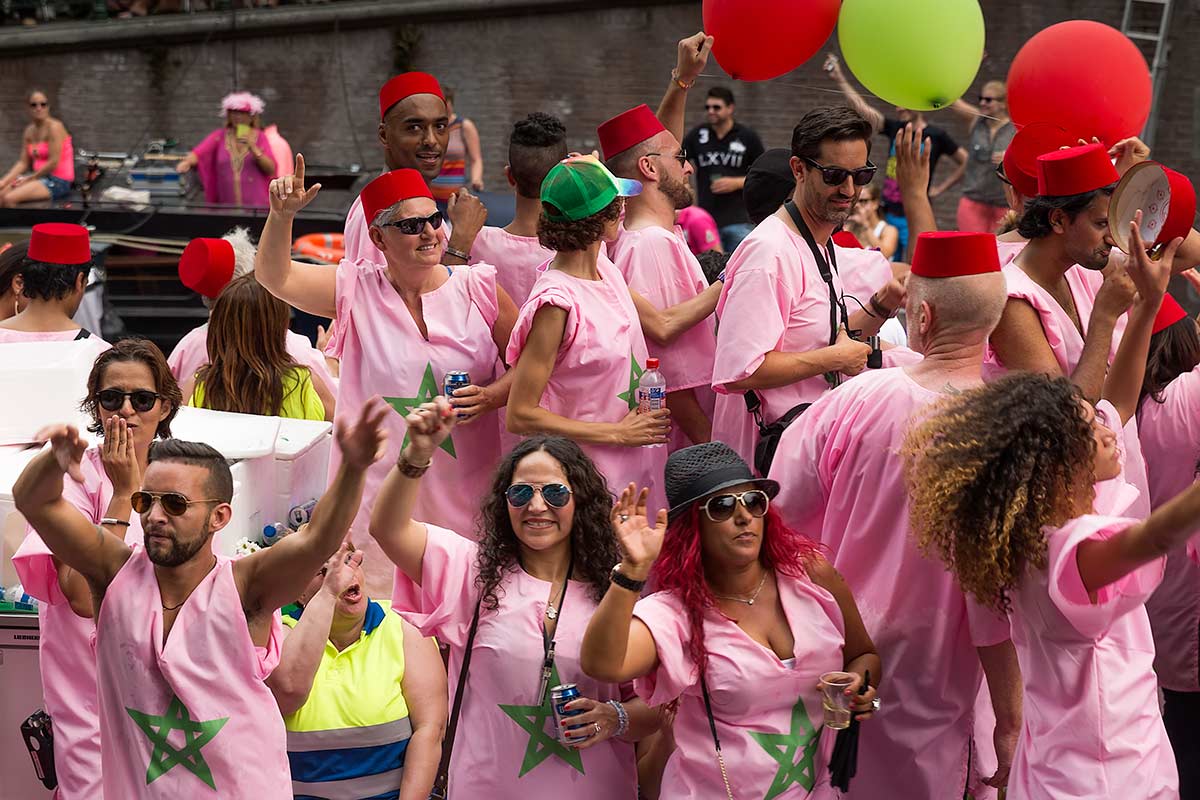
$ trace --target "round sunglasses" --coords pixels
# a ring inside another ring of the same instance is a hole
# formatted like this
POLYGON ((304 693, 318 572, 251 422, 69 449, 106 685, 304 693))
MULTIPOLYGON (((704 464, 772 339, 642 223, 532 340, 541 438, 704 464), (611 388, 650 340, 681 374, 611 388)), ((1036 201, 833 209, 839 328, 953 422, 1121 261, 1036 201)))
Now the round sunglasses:
POLYGON ((413 217, 382 223, 379 227, 395 227, 402 233, 408 235, 417 235, 421 233, 427 222, 435 231, 442 226, 444 218, 441 211, 437 211, 426 217, 413 217))
POLYGON ((722 522, 732 518, 737 505, 740 502, 753 517, 762 517, 766 514, 769 507, 769 497, 765 491, 756 489, 743 492, 717 495, 709 498, 703 506, 705 514, 712 522, 722 522))
POLYGON ((118 411, 124 404, 125 398, 129 397, 131 405, 135 411, 144 413, 152 409, 156 403, 162 396, 155 392, 148 390, 136 390, 129 392, 124 392, 118 389, 106 389, 97 393, 96 398, 100 406, 107 411, 118 411))
POLYGON ((847 177, 852 177, 854 185, 861 186, 869 184, 873 179, 877 170, 877 166, 868 161, 866 166, 851 170, 839 167, 831 167, 823 165, 810 158, 802 158, 805 163, 821 172, 824 183, 830 186, 838 186, 844 183, 847 177))
POLYGON ((523 508, 531 502, 535 493, 540 493, 546 504, 554 508, 563 508, 571 500, 572 490, 561 483, 550 483, 539 487, 529 484, 513 484, 506 490, 505 494, 508 504, 515 508, 523 508))
POLYGON ((190 505, 205 503, 220 503, 225 501, 217 499, 190 500, 183 494, 176 492, 157 493, 142 491, 138 491, 131 494, 130 499, 134 512, 141 514, 149 512, 156 499, 160 502, 165 512, 171 516, 180 516, 186 513, 190 505))

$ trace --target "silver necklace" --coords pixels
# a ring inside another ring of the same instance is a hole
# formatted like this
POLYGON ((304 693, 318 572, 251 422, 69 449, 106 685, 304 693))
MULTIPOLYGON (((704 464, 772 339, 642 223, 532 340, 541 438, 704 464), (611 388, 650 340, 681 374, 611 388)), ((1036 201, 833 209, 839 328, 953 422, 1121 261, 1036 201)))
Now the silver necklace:
POLYGON ((757 588, 749 599, 738 597, 713 594, 716 598, 744 603, 748 605, 753 606, 756 600, 760 594, 765 584, 767 577, 767 572, 765 571, 757 588))
MULTIPOLYGON (((547 604, 546 617, 552 621, 557 619, 559 612, 558 608, 551 604, 547 604)), ((562 600, 565 595, 568 580, 564 579, 564 583, 559 595, 559 607, 561 607, 562 600)))

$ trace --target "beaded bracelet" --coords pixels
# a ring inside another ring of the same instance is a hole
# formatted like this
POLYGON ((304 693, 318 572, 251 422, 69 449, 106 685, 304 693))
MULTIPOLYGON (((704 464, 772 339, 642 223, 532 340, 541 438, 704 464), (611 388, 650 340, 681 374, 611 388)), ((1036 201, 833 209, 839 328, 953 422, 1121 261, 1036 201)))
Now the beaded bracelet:
POLYGON ((611 700, 607 703, 612 706, 617 713, 618 717, 618 725, 616 730, 613 735, 616 737, 621 737, 627 733, 629 725, 629 717, 627 712, 622 703, 616 700, 611 700))

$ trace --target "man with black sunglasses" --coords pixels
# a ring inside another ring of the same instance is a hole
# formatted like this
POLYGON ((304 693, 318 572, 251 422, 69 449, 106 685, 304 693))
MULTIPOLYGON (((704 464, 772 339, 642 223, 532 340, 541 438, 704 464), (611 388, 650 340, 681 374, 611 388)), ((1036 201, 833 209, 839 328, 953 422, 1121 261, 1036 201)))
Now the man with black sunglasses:
POLYGON ((139 490, 131 495, 132 508, 140 514, 145 545, 130 545, 89 521, 63 497, 64 475, 80 478, 80 464, 86 445, 75 428, 61 424, 40 432, 50 446, 31 461, 12 488, 16 506, 59 559, 85 577, 94 596, 103 793, 110 798, 254 797, 258 800, 291 798, 284 726, 265 680, 277 663, 281 632, 277 609, 297 598, 315 572, 340 546, 361 500, 366 470, 382 453, 386 437, 382 420, 391 411, 376 397, 352 425, 336 426, 342 466, 313 513, 308 530, 235 562, 212 552, 212 536, 230 522, 234 483, 226 460, 209 445, 170 439, 155 443, 139 490), (253 752, 254 769, 245 769, 247 754, 253 752))
MULTIPOLYGON (((728 443, 749 463, 753 463, 760 438, 770 438, 773 427, 785 426, 833 385, 864 370, 873 347, 850 337, 850 330, 863 337, 873 336, 903 303, 903 286, 889 279, 859 308, 847 308, 837 262, 844 251, 831 243, 831 235, 846 220, 861 189, 876 173, 868 157, 873 128, 861 114, 847 107, 822 107, 807 113, 793 131, 790 166, 796 183, 790 201, 758 225, 728 262, 723 294, 717 309, 720 322, 712 384, 718 394, 712 438, 728 443)), ((892 275, 884 261, 882 275, 892 275)))

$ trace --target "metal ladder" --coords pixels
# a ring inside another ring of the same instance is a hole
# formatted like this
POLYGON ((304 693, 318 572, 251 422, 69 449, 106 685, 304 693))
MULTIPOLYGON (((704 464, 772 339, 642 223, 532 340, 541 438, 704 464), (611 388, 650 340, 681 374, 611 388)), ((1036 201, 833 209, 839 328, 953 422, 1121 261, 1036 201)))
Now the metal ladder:
POLYGON ((1126 0, 1121 27, 1121 31, 1132 40, 1147 57, 1150 66, 1152 81, 1152 107, 1141 138, 1152 147, 1156 130, 1159 102, 1167 66, 1170 46, 1167 39, 1173 0, 1126 0), (1148 19, 1156 10, 1158 15, 1156 28, 1148 19))

